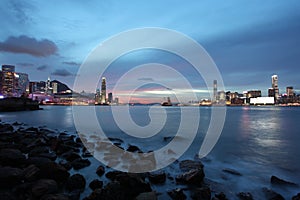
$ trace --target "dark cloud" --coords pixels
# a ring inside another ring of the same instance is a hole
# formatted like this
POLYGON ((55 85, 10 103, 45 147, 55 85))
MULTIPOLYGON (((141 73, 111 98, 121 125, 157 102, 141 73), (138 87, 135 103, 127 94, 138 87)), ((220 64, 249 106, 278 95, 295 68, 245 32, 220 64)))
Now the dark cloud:
POLYGON ((79 63, 72 61, 63 61, 65 62, 61 62, 64 64, 74 66, 80 66, 80 63, 79 63))
POLYGON ((57 53, 58 49, 55 43, 51 41, 46 39, 40 40, 23 35, 18 37, 11 36, 6 40, 2 42, 0 42, 0 51, 15 53, 22 53, 27 54, 38 57, 46 57, 57 53))
POLYGON ((45 70, 50 66, 46 65, 42 65, 36 68, 36 69, 40 71, 44 71, 45 70))
POLYGON ((65 69, 56 69, 55 71, 51 73, 53 75, 66 77, 67 76, 72 76, 73 74, 65 69))
POLYGON ((32 63, 18 63, 16 64, 24 67, 32 67, 35 65, 32 63))

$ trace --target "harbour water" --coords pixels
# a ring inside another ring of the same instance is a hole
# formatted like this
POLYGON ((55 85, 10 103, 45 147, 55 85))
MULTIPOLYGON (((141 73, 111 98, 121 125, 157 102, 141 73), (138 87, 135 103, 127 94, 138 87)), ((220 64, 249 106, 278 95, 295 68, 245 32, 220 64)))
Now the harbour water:
MULTIPOLYGON (((270 176, 275 175, 285 180, 300 184, 300 125, 299 121, 300 111, 300 107, 290 107, 263 106, 259 107, 228 107, 227 111, 225 124, 221 136, 212 151, 202 161, 205 167, 205 172, 206 176, 216 188, 226 192, 229 197, 236 198, 235 194, 238 192, 251 192, 256 199, 260 199, 260 192, 263 187, 271 188, 278 192, 288 199, 300 192, 300 187, 279 187, 275 186, 270 183, 270 176), (239 172, 241 176, 232 175, 223 171, 228 168, 239 172)), ((113 120, 110 107, 99 106, 95 108, 99 122, 108 137, 117 137, 122 139, 126 143, 134 144, 138 146, 144 151, 155 150, 162 147, 166 144, 163 138, 175 134, 179 124, 181 112, 179 107, 168 107, 164 108, 167 114, 166 124, 159 134, 147 139, 137 139, 122 132, 113 120)), ((27 112, 4 112, 0 113, 0 119, 4 122, 12 123, 17 122, 26 124, 28 126, 45 127, 62 132, 65 131, 71 134, 76 134, 76 130, 73 119, 72 107, 66 106, 44 106, 42 110, 27 112)), ((189 158, 193 159, 199 150, 204 136, 210 121, 210 107, 200 107, 200 119, 198 132, 194 141, 188 150, 179 160, 189 158)), ((144 126, 151 122, 148 114, 150 106, 133 106, 129 108, 132 119, 140 126, 144 126)), ((92 180, 92 176, 98 163, 94 163, 88 168, 81 171, 87 174, 87 178, 92 180)), ((169 187, 165 185, 163 186, 154 186, 155 190, 163 192, 169 187)), ((162 195, 161 200, 167 196, 162 195)), ((188 109, 199 109, 191 107, 188 109)), ((157 112, 162 110, 160 107, 157 112)))

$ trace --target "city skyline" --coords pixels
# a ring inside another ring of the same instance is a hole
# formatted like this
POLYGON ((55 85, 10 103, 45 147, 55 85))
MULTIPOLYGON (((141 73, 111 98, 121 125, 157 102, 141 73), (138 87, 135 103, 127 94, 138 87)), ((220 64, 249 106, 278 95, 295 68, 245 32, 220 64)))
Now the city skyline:
MULTIPOLYGON (((242 2, 230 1, 207 2, 173 3, 156 1, 150 4, 139 2, 129 4, 125 2, 102 2, 92 1, 88 3, 68 1, 61 2, 59 8, 53 3, 28 1, 24 2, 14 1, 0 1, 1 10, 0 14, 4 20, 0 24, 5 31, 0 33, 0 58, 1 64, 14 64, 21 71, 28 74, 31 80, 46 80, 49 75, 55 79, 61 80, 72 87, 78 69, 86 57, 95 47, 108 38, 120 32, 135 28, 152 27, 159 27, 173 29, 187 35, 201 44, 205 48, 217 65, 223 77, 226 91, 261 90, 263 95, 267 96, 270 83, 269 77, 276 73, 280 78, 279 83, 279 91, 285 91, 286 86, 293 86, 295 92, 299 92, 300 83, 298 79, 300 58, 298 56, 299 49, 298 44, 300 40, 300 13, 298 1, 281 2, 261 1, 242 2)), ((111 90, 120 76, 131 68, 141 64, 153 61, 169 65, 182 72, 189 78, 199 95, 204 94, 207 89, 203 82, 187 65, 184 61, 177 60, 170 55, 166 56, 160 52, 134 52, 121 58, 113 63, 112 69, 101 75, 110 80, 106 90, 111 90)), ((144 95, 148 98, 154 95, 162 95, 171 91, 149 85, 144 95)), ((85 92, 95 92, 87 85, 85 92)), ((142 79, 148 77, 136 77, 142 79)))

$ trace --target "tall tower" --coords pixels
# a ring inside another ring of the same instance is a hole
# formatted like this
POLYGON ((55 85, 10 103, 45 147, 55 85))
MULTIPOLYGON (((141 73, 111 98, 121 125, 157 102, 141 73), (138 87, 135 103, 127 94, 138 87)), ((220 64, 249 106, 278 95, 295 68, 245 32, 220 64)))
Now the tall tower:
POLYGON ((214 80, 213 83, 213 102, 216 102, 217 100, 217 80, 214 80))
POLYGON ((13 96, 15 92, 15 66, 11 65, 2 65, 2 81, 1 79, 2 85, 2 91, 4 96, 13 96))
POLYGON ((273 75, 272 78, 272 87, 274 90, 275 101, 276 100, 277 100, 279 96, 278 80, 278 76, 277 75, 273 75))
POLYGON ((106 78, 104 77, 102 77, 101 90, 101 104, 106 104, 106 78))

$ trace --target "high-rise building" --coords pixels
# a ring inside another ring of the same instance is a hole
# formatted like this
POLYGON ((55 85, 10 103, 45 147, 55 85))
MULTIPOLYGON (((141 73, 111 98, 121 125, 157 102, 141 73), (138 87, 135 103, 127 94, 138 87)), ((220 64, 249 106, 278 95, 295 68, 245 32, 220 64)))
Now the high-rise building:
POLYGON ((277 75, 273 75, 272 78, 272 87, 274 90, 275 101, 276 100, 277 100, 279 96, 278 80, 278 76, 277 75))
POLYGON ((96 90, 95 99, 95 104, 100 104, 101 102, 101 98, 100 89, 98 89, 96 90))
POLYGON ((213 102, 216 102, 217 100, 217 80, 214 80, 213 83, 213 102))
POLYGON ((261 97, 261 90, 249 90, 251 91, 247 91, 247 98, 254 98, 261 97))
POLYGON ((286 92, 288 97, 290 97, 294 96, 294 91, 292 86, 288 86, 290 87, 286 87, 286 92))
POLYGON ((11 65, 2 65, 2 81, 1 79, 2 85, 2 92, 4 96, 13 96, 15 92, 15 66, 11 65))
POLYGON ((15 74, 15 89, 17 96, 23 96, 21 95, 25 96, 24 95, 26 96, 29 92, 29 81, 28 74, 24 73, 18 73, 20 72, 16 73, 15 74))
POLYGON ((268 97, 275 97, 275 92, 274 88, 269 88, 268 91, 268 97))
POLYGON ((110 105, 113 101, 113 95, 110 91, 110 93, 108 93, 108 103, 110 103, 110 105))
POLYGON ((104 77, 102 77, 101 88, 101 104, 106 104, 106 78, 104 77))
POLYGON ((58 83, 56 82, 52 82, 52 90, 53 94, 57 94, 58 92, 58 83))

